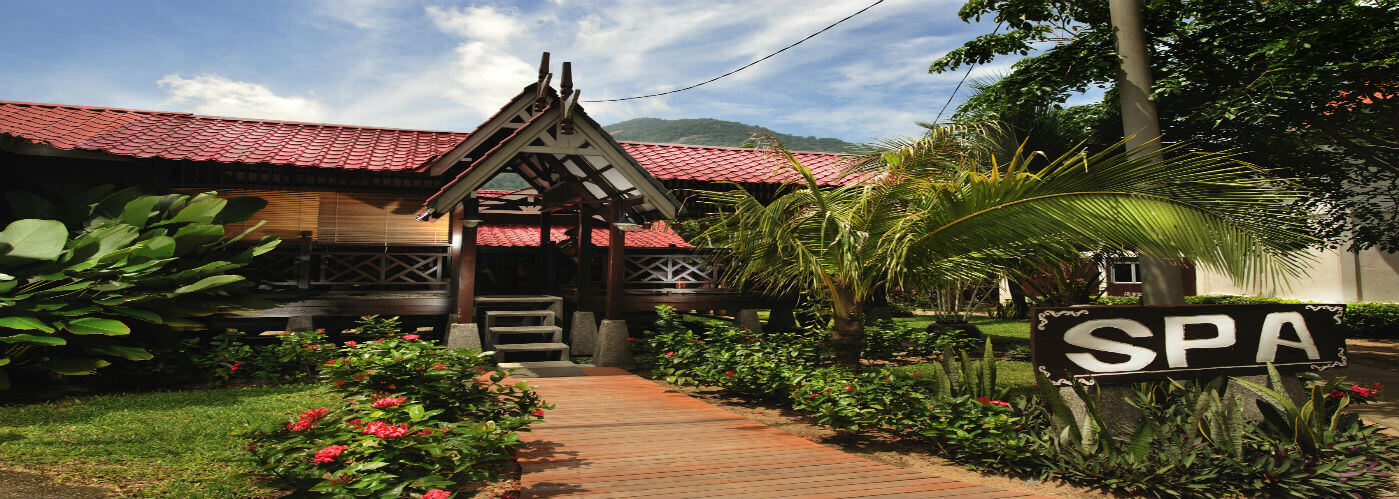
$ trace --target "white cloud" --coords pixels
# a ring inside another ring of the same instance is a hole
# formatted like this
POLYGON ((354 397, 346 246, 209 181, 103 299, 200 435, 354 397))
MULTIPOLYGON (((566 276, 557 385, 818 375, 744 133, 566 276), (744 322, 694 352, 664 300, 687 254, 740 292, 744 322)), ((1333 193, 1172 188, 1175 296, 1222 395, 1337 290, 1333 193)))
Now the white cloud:
POLYGON ((424 9, 437 28, 445 33, 459 35, 469 39, 499 44, 505 43, 523 31, 521 23, 511 14, 501 12, 489 6, 473 6, 462 9, 445 8, 434 6, 429 6, 424 9))
POLYGON ((503 51, 500 47, 476 40, 458 46, 455 51, 457 56, 454 86, 446 90, 446 95, 470 109, 484 115, 481 119, 495 112, 524 87, 537 79, 538 71, 528 63, 503 51))
POLYGON ((195 113, 223 116, 278 119, 298 121, 322 121, 328 116, 325 107, 315 99, 297 96, 279 96, 262 84, 232 80, 217 74, 203 74, 187 79, 177 74, 169 74, 159 80, 158 84, 167 91, 169 102, 184 105, 192 105, 195 113))

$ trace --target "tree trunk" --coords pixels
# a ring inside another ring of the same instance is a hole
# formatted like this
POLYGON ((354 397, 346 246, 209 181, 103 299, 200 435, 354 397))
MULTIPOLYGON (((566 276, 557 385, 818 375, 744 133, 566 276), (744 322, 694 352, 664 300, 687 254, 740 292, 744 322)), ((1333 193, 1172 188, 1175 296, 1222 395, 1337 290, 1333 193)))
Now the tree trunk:
POLYGON ((854 368, 859 368, 864 342, 864 319, 862 315, 861 304, 856 302, 853 289, 837 289, 834 294, 835 310, 831 333, 832 345, 835 350, 837 362, 841 365, 854 368))
POLYGON ((1007 286, 1011 299, 1012 304, 1011 319, 1023 319, 1028 318, 1029 307, 1025 291, 1022 285, 1016 279, 1007 279, 1007 286))

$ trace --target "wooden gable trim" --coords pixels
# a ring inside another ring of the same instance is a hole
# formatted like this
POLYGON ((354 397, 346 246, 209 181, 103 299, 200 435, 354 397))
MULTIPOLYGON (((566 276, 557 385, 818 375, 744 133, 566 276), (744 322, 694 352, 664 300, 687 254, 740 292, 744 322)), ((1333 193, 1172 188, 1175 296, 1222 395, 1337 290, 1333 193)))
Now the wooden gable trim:
POLYGON ((518 129, 528 123, 536 101, 538 82, 527 86, 504 107, 482 124, 465 139, 450 151, 427 166, 427 171, 434 176, 440 176, 446 174, 461 161, 477 159, 465 157, 467 154, 480 148, 501 129, 518 129))

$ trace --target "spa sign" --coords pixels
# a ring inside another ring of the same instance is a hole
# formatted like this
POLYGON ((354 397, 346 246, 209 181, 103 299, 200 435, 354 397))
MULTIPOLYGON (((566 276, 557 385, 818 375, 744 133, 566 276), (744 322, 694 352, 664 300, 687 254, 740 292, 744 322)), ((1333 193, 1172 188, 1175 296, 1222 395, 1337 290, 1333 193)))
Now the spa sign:
POLYGON ((1307 304, 1259 304, 1255 305, 1098 306, 1031 309, 1031 341, 1033 365, 1056 385, 1069 385, 1074 378, 1085 384, 1132 382, 1150 380, 1264 374, 1269 361, 1281 371, 1318 370, 1347 365, 1342 326, 1343 306, 1307 304))

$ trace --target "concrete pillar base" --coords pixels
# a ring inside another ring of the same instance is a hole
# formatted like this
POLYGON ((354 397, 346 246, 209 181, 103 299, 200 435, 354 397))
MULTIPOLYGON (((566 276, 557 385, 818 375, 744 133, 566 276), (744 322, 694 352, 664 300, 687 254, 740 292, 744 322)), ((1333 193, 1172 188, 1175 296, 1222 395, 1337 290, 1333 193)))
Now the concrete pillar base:
POLYGON ((795 313, 793 309, 789 307, 783 308, 775 308, 770 310, 770 314, 767 326, 771 329, 790 329, 799 327, 796 321, 795 313))
POLYGON ((571 355, 584 356, 590 356, 595 354, 597 349, 598 325, 593 312, 581 311, 575 311, 571 319, 570 332, 570 349, 571 355))
POLYGON ((446 347, 454 349, 481 349, 482 345, 478 325, 475 323, 455 323, 450 325, 450 329, 446 338, 446 347))
POLYGON ((600 367, 617 367, 627 369, 635 366, 628 334, 627 325, 624 320, 603 320, 599 329, 596 353, 593 360, 594 365, 600 367))
POLYGON ((735 327, 746 328, 751 332, 757 334, 762 334, 762 324, 758 315, 758 310, 752 309, 743 309, 738 311, 734 321, 735 327))
POLYGON ((312 331, 315 329, 313 323, 313 316, 292 316, 287 319, 285 330, 292 332, 312 331))

